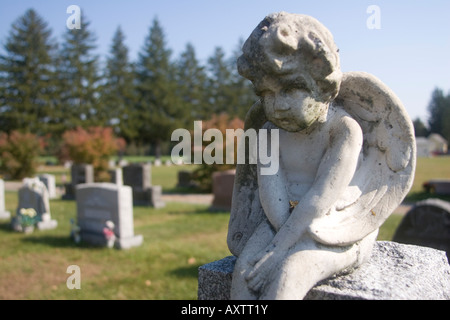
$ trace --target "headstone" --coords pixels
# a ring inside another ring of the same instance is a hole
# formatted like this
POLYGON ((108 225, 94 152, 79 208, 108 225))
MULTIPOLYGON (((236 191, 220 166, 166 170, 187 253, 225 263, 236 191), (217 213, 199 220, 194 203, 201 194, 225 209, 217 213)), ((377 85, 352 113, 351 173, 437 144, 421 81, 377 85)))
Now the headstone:
POLYGON ((161 166, 162 164, 162 163, 161 159, 155 159, 154 164, 154 166, 161 166))
POLYGON ((214 210, 225 210, 227 211, 231 209, 233 191, 235 175, 235 170, 229 170, 225 171, 217 171, 213 173, 212 178, 212 187, 214 196, 211 209, 214 210))
POLYGON ((56 190, 55 176, 51 174, 43 174, 38 176, 38 178, 44 183, 47 188, 49 194, 49 198, 51 199, 55 199, 57 197, 56 190))
POLYGON ((441 250, 446 251, 450 262, 450 202, 445 201, 438 199, 428 199, 416 203, 407 213, 399 225, 393 237, 393 241, 407 244, 411 244, 429 247, 441 250))
POLYGON ((416 137, 416 143, 417 153, 417 157, 430 157, 432 153, 431 150, 432 146, 430 144, 429 140, 425 137, 416 137))
POLYGON ((151 164, 130 164, 132 165, 127 165, 122 168, 123 172, 123 184, 130 186, 134 189, 146 189, 151 187, 151 164))
POLYGON ((100 246, 108 246, 108 235, 105 231, 105 227, 113 231, 115 236, 114 247, 121 249, 127 249, 132 247, 141 245, 143 241, 142 235, 135 235, 134 230, 133 207, 132 191, 131 187, 109 183, 90 183, 78 185, 76 193, 77 213, 77 224, 79 228, 79 235, 81 240, 90 244, 100 246), (108 227, 109 221, 113 222, 114 228, 108 227))
POLYGON ((123 185, 123 175, 122 168, 116 168, 113 170, 109 170, 110 175, 111 179, 111 182, 115 184, 122 185, 123 185))
MULTIPOLYGON (((334 275, 316 284, 306 295, 305 300, 450 300, 450 267, 443 251, 424 247, 403 244, 387 241, 380 241, 375 243, 371 257, 367 262, 351 272, 345 272, 334 275)), ((236 257, 231 256, 199 267, 198 300, 229 300, 234 266, 236 261, 236 257)))
POLYGON ((116 168, 116 161, 112 159, 111 158, 108 162, 108 166, 111 170, 112 169, 116 168))
POLYGON ((73 164, 71 167, 71 175, 72 183, 76 185, 86 183, 93 183, 94 181, 94 172, 93 165, 89 164, 73 164))
POLYGON ((0 181, 0 219, 10 219, 11 215, 10 212, 5 210, 5 191, 4 182, 1 178, 0 181))
POLYGON ((12 221, 12 228, 17 231, 22 231, 22 227, 20 220, 22 209, 33 209, 37 216, 36 217, 37 222, 36 227, 41 230, 49 229, 53 229, 57 227, 57 221, 51 219, 50 207, 48 190, 44 183, 37 178, 25 178, 23 181, 23 185, 18 192, 18 202, 19 202, 16 214, 12 221))
POLYGON ((148 188, 139 190, 140 189, 133 188, 134 205, 149 206, 156 208, 161 208, 165 206, 165 202, 162 199, 162 186, 158 185, 154 185, 148 188))
POLYGON ((188 188, 196 186, 196 185, 192 179, 192 171, 180 170, 177 175, 178 178, 177 187, 186 188, 188 188))
POLYGON ((68 200, 75 199, 76 186, 79 184, 88 183, 94 183, 94 170, 93 165, 87 164, 73 164, 71 167, 71 182, 65 185, 65 189, 66 191, 63 198, 68 200))
POLYGON ((424 185, 423 185, 427 192, 432 193, 434 193, 440 195, 450 195, 450 179, 433 179, 424 183, 424 185))
POLYGON ((132 164, 122 167, 123 180, 123 184, 131 187, 133 194, 133 203, 136 205, 151 206, 156 208, 160 208, 166 206, 162 198, 162 186, 152 186, 151 181, 151 164, 132 164))

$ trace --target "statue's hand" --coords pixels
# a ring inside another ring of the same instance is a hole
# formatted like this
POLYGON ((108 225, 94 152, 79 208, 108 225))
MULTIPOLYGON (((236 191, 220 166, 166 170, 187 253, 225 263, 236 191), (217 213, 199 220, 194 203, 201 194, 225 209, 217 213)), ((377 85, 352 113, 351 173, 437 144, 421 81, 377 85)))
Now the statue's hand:
POLYGON ((271 271, 279 260, 279 258, 274 250, 275 246, 269 245, 269 247, 265 250, 255 256, 250 263, 255 266, 248 274, 245 278, 248 284, 249 289, 255 292, 259 292, 264 285, 269 279, 271 271))

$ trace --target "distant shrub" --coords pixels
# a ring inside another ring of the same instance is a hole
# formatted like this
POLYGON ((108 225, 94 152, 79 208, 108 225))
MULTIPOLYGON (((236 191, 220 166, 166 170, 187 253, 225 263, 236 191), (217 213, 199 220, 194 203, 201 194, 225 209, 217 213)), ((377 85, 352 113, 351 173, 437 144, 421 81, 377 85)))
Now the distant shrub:
MULTIPOLYGON (((233 169, 236 167, 237 144, 235 144, 234 149, 235 160, 233 164, 226 164, 226 129, 244 129, 244 122, 240 119, 236 117, 231 119, 227 113, 223 113, 218 115, 213 114, 211 119, 202 123, 202 136, 207 129, 217 129, 221 131, 223 139, 223 164, 207 164, 203 162, 197 169, 193 171, 193 179, 202 191, 207 192, 212 192, 212 174, 217 171, 223 171, 233 169)), ((207 141, 203 143, 203 149, 212 142, 207 141)))
POLYGON ((113 133, 112 128, 108 127, 93 127, 86 129, 79 127, 77 129, 66 131, 63 135, 63 144, 60 157, 63 160, 71 160, 76 163, 80 164, 84 163, 93 165, 95 178, 96 181, 105 181, 109 180, 108 172, 108 162, 111 156, 115 155, 119 150, 123 150, 126 144, 125 140, 120 138, 116 138, 113 133))
POLYGON ((0 162, 0 171, 9 178, 14 179, 22 179, 34 175, 37 169, 38 164, 37 159, 42 149, 42 144, 40 139, 36 135, 29 133, 22 133, 18 131, 14 131, 9 134, 4 133, 0 133, 0 153, 1 157, 0 162))

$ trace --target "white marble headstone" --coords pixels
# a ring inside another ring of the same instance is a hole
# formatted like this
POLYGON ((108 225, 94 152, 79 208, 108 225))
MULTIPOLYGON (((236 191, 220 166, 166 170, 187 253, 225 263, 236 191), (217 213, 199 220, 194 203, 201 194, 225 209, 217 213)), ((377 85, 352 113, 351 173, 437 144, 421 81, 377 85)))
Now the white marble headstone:
POLYGON ((10 212, 5 210, 5 192, 4 181, 0 179, 0 219, 9 219, 10 217, 10 212))

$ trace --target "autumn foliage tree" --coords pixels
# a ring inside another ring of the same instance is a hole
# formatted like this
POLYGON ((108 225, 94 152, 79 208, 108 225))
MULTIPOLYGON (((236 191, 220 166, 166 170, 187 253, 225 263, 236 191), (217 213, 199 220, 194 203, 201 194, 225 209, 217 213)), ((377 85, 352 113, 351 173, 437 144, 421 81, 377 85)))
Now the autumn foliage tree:
MULTIPOLYGON (((221 147, 223 159, 222 159, 221 163, 216 163, 208 164, 204 162, 193 172, 193 178, 198 184, 201 190, 209 192, 212 190, 212 174, 217 171, 223 171, 233 169, 235 169, 237 160, 237 144, 234 140, 234 160, 232 164, 227 164, 226 159, 227 153, 226 142, 231 143, 231 141, 227 141, 226 136, 226 130, 231 129, 235 130, 244 128, 244 122, 240 119, 236 117, 232 118, 226 113, 222 113, 220 114, 213 114, 210 120, 202 122, 202 137, 207 129, 218 129, 222 134, 222 145, 215 145, 215 150, 221 147)), ((208 141, 203 143, 202 149, 204 150, 210 143, 217 143, 217 141, 210 142, 208 141)))
POLYGON ((63 144, 61 158, 66 160, 69 159, 76 163, 80 164, 85 163, 93 165, 95 178, 96 181, 108 181, 108 162, 111 156, 115 155, 119 150, 123 150, 125 146, 125 141, 121 138, 116 138, 111 127, 92 127, 85 129, 79 127, 75 129, 67 131, 63 134, 63 144))
POLYGON ((38 164, 37 159, 42 149, 42 140, 35 135, 30 133, 22 133, 18 131, 12 131, 9 135, 5 133, 0 133, 0 171, 9 178, 14 179, 21 179, 32 176, 36 171, 38 164))

